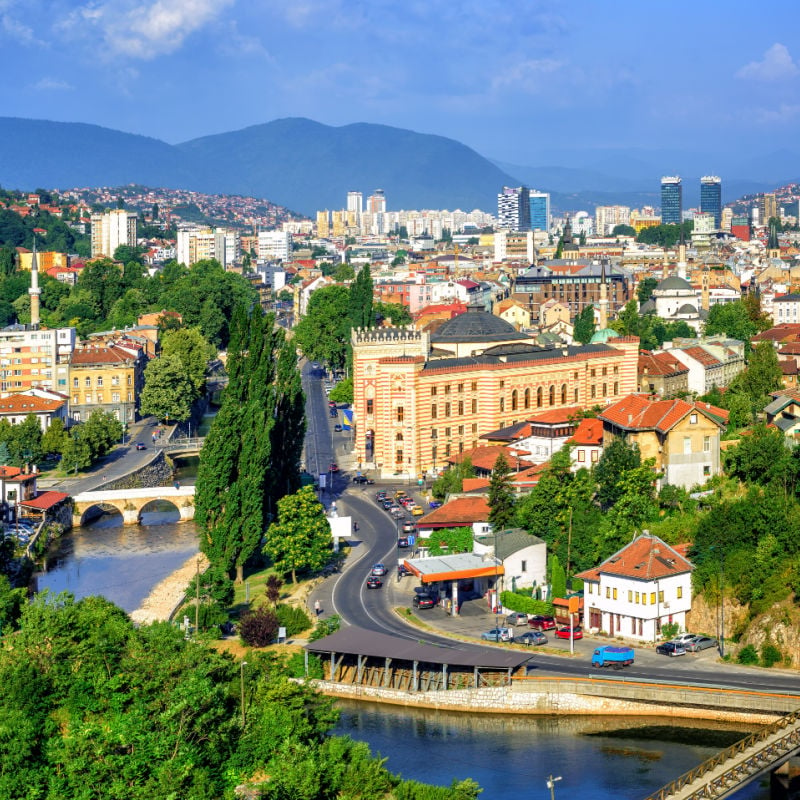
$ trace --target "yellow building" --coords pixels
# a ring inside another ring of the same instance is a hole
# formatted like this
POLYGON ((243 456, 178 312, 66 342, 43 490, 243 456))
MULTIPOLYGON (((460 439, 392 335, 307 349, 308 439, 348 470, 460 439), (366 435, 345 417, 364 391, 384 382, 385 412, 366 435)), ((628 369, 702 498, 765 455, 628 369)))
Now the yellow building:
POLYGON ((639 339, 635 337, 619 337, 607 343, 549 348, 536 345, 532 338, 515 330, 512 324, 472 306, 468 311, 444 323, 433 334, 404 327, 353 331, 354 449, 357 462, 385 477, 400 474, 413 478, 438 470, 450 455, 478 446, 480 435, 520 422, 544 408, 575 406, 587 407, 614 401, 636 390, 639 339))
MULTIPOLYGON (((36 255, 37 265, 39 272, 45 272, 50 269, 55 268, 66 269, 69 265, 69 254, 50 251, 42 252, 37 251, 36 255)), ((19 270, 31 271, 33 254, 31 251, 18 250, 19 270)))
POLYGON ((325 210, 323 211, 318 211, 316 215, 316 235, 321 238, 328 238, 330 235, 330 216, 329 211, 325 210))
POLYGON ((97 409, 111 413, 124 424, 134 422, 138 416, 139 396, 144 384, 144 368, 146 360, 142 350, 134 347, 111 344, 78 347, 73 351, 70 363, 69 391, 71 417, 77 422, 84 421, 97 409))
POLYGON ((633 227, 637 234, 643 229, 658 226, 662 224, 661 217, 646 215, 636 211, 633 211, 630 216, 630 226, 633 227))
POLYGON ((656 470, 663 475, 660 483, 689 488, 702 484, 721 472, 720 449, 720 437, 727 424, 727 412, 705 403, 684 401, 679 399, 653 401, 645 394, 632 394, 605 408, 597 417, 603 422, 604 447, 615 438, 622 438, 629 443, 638 445, 643 460, 654 458, 656 470))

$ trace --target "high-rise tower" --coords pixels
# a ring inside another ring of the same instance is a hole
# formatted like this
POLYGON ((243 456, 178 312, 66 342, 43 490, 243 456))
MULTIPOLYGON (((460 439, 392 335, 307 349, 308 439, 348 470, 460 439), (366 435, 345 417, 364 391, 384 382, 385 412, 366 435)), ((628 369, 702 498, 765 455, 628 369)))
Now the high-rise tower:
POLYGON ((531 229, 530 190, 526 187, 504 187, 498 195, 498 230, 527 231, 531 229))
POLYGON ((549 234, 550 226, 550 194, 536 191, 529 191, 530 205, 530 229, 543 231, 549 234))
POLYGON ((661 216, 662 224, 681 224, 682 220, 682 185, 681 178, 677 176, 666 176, 661 178, 661 216))
POLYGON ((721 179, 717 176, 703 176, 701 179, 700 196, 700 209, 702 213, 714 214, 714 224, 716 229, 721 229, 721 214, 722 210, 721 197, 721 179))

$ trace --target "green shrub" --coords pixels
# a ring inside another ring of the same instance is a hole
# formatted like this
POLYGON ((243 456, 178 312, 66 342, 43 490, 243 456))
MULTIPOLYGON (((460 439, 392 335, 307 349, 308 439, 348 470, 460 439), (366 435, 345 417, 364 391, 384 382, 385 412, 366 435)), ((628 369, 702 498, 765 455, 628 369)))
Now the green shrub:
POLYGON ((506 591, 501 593, 500 600, 503 607, 507 609, 531 615, 535 614, 550 615, 553 613, 553 606, 550 602, 533 599, 531 596, 514 592, 506 591))
POLYGON ((309 637, 309 641, 315 641, 336 632, 340 628, 341 620, 338 615, 332 615, 329 617, 319 621, 312 632, 309 637))
POLYGON ((765 667, 771 667, 782 660, 782 653, 777 647, 769 643, 765 643, 761 649, 761 665, 765 667))
POLYGON ((305 631, 311 627, 311 622, 309 618, 302 608, 283 604, 277 607, 276 614, 280 626, 286 628, 286 633, 287 637, 293 637, 305 631))
POLYGON ((662 625, 661 630, 661 637, 667 641, 674 638, 678 634, 680 627, 678 624, 673 622, 662 625))
POLYGON ((737 663, 745 665, 755 665, 759 663, 758 653, 753 645, 749 644, 742 648, 737 655, 737 663))
MULTIPOLYGON (((294 678, 302 678, 306 676, 305 669, 305 654, 302 652, 294 652, 286 663, 286 668, 288 676, 294 678)), ((308 677, 314 679, 321 679, 325 676, 321 660, 315 655, 308 653, 308 677)))

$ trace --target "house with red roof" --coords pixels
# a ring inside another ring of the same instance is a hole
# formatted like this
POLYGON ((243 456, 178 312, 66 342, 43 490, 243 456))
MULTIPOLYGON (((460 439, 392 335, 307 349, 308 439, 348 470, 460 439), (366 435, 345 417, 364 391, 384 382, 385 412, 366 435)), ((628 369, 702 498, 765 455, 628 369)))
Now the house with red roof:
POLYGON ((694 567, 686 557, 657 537, 645 532, 604 561, 599 566, 577 574, 584 582, 584 599, 583 624, 587 630, 647 642, 656 642, 664 624, 675 623, 685 630, 687 613, 691 610, 691 574, 694 567))
POLYGON ((12 425, 22 424, 29 415, 33 414, 37 419, 43 433, 47 430, 54 419, 61 419, 66 428, 69 420, 66 397, 42 397, 29 393, 9 393, 0 398, 0 419, 6 420, 12 425))
POLYGON ((640 392, 645 392, 663 397, 673 397, 683 394, 687 394, 689 390, 689 367, 679 360, 671 352, 653 352, 646 350, 641 350, 639 354, 638 371, 638 387, 640 392))
POLYGON ((579 423, 568 443, 571 447, 572 471, 576 471, 582 468, 590 469, 598 462, 603 451, 603 421, 595 418, 583 418, 579 423))
POLYGON ((661 474, 660 483, 690 488, 704 483, 711 477, 721 472, 720 448, 720 436, 727 425, 728 412, 706 403, 685 401, 680 399, 666 400, 653 400, 645 394, 632 394, 608 406, 597 417, 603 424, 603 435, 605 447, 616 437, 638 446, 643 460, 652 458, 655 462, 655 469, 661 474))

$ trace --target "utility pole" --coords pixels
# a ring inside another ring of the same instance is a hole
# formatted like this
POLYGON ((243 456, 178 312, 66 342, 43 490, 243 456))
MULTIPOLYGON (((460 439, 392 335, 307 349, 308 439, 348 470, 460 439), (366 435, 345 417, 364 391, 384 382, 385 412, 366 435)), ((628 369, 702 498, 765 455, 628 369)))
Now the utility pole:
POLYGON ((244 670, 247 663, 245 660, 240 663, 240 692, 241 714, 242 729, 244 729, 246 721, 245 706, 244 670))

